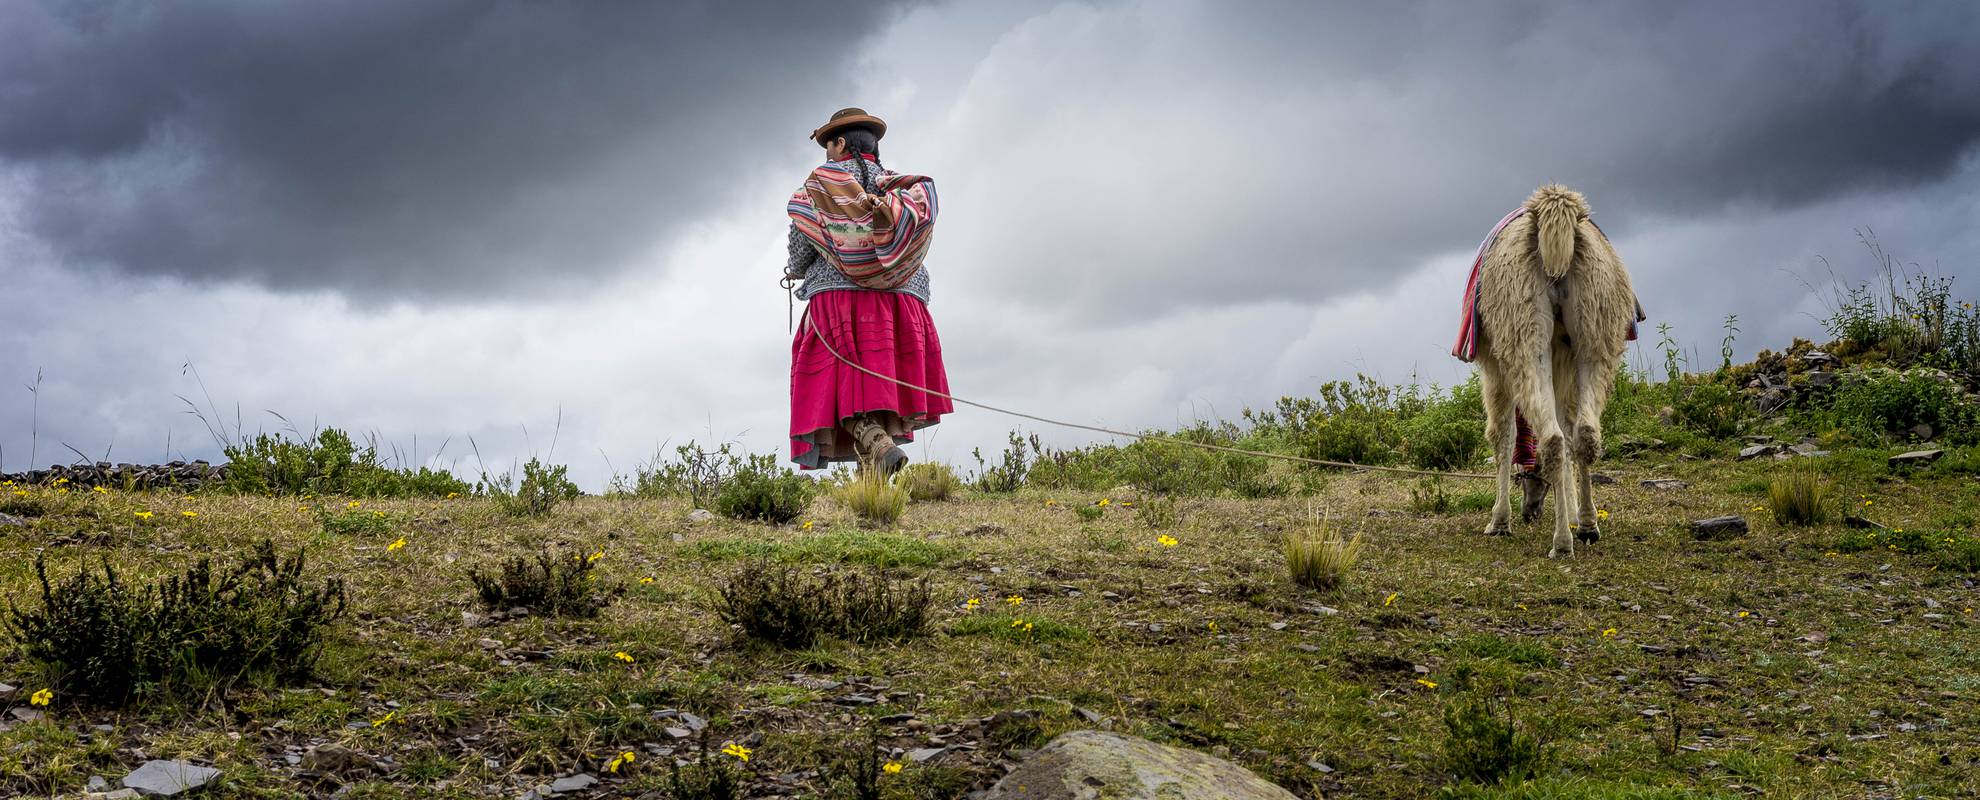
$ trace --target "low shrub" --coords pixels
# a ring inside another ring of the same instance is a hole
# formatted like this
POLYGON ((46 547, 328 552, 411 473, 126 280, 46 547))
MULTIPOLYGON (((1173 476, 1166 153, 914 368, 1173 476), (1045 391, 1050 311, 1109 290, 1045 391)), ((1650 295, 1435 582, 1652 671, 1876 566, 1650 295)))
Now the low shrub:
POLYGON ((1410 509, 1416 513, 1442 514, 1450 512, 1453 507, 1454 497, 1447 492, 1441 479, 1437 477, 1424 477, 1410 488, 1410 509))
POLYGON ((375 510, 364 510, 359 502, 353 501, 334 510, 319 505, 315 511, 322 529, 327 533, 337 535, 353 535, 373 537, 383 536, 391 530, 391 520, 384 512, 375 510))
POLYGON ((639 465, 630 476, 615 475, 610 484, 612 493, 645 498, 687 497, 696 508, 708 508, 728 483, 746 472, 775 473, 777 460, 774 455, 753 455, 737 451, 732 443, 724 443, 713 450, 691 441, 676 447, 674 459, 668 460, 657 453, 649 462, 639 465))
POLYGON ((1535 777, 1543 765, 1545 754, 1539 739, 1516 728, 1509 704, 1470 697, 1447 705, 1443 714, 1446 731, 1443 752, 1443 768, 1459 780, 1491 785, 1521 782, 1535 777))
POLYGON ((739 626, 747 637, 789 648, 805 648, 829 636, 855 642, 908 639, 925 633, 933 600, 926 580, 908 581, 884 572, 827 571, 816 573, 760 561, 730 574, 720 589, 716 610, 723 622, 739 626))
POLYGON ((974 488, 985 493, 1012 493, 1024 486, 1032 464, 1032 452, 1040 449, 1035 435, 1029 442, 1017 432, 1013 431, 1009 433, 1008 444, 1001 456, 1001 461, 993 466, 987 462, 979 448, 971 450, 978 467, 977 475, 974 481, 974 488))
POLYGON ((216 569, 208 557, 182 572, 142 587, 124 584, 106 558, 100 575, 87 569, 59 582, 50 579, 44 555, 34 563, 42 597, 39 607, 23 610, 10 601, 5 628, 27 658, 41 665, 61 692, 100 705, 121 705, 141 696, 175 696, 229 686, 241 680, 262 677, 290 685, 311 675, 330 625, 345 612, 346 594, 341 580, 329 578, 318 588, 305 585, 303 553, 282 559, 270 540, 262 540, 236 567, 216 569))
POLYGON ((1343 536, 1338 528, 1322 523, 1317 523, 1308 530, 1288 537, 1285 548, 1286 560, 1291 578, 1296 584, 1320 591, 1336 591, 1345 585, 1348 574, 1357 562, 1364 545, 1362 536, 1358 533, 1350 539, 1343 536))
POLYGON ((1783 525, 1806 526, 1823 524, 1828 514, 1828 491, 1826 486, 1812 470, 1798 470, 1786 475, 1774 478, 1768 488, 1769 507, 1776 522, 1783 525))
POLYGON ((559 505, 573 501, 582 495, 582 491, 566 477, 568 468, 564 465, 547 465, 533 457, 521 467, 521 482, 510 489, 515 476, 484 477, 482 490, 495 498, 499 507, 512 516, 546 517, 559 505))
POLYGON ((719 753, 710 753, 708 732, 705 728, 699 739, 699 753, 697 758, 690 762, 672 758, 666 790, 669 800, 737 800, 744 796, 744 780, 747 767, 746 750, 732 749, 739 746, 727 743, 719 753))
POLYGON ((602 554, 586 555, 582 553, 560 554, 546 547, 532 558, 512 557, 503 562, 499 573, 484 573, 479 570, 470 570, 469 577, 482 604, 489 609, 506 609, 523 607, 542 614, 581 617, 593 617, 609 600, 601 594, 594 578, 595 563, 602 554))
POLYGON ((910 499, 915 502, 945 501, 955 496, 962 488, 961 481, 948 465, 936 463, 921 463, 910 465, 895 477, 895 484, 907 492, 910 499))
POLYGON ((1135 507, 1136 519, 1146 527, 1158 530, 1173 528, 1178 524, 1180 517, 1177 504, 1172 498, 1158 497, 1143 501, 1135 507))
POLYGON ((1456 387, 1446 396, 1432 393, 1424 408, 1401 425, 1402 449, 1410 464, 1419 468, 1434 470, 1459 470, 1474 464, 1485 447, 1483 410, 1479 382, 1475 379, 1456 387))
POLYGON ((1743 425, 1753 414, 1752 408, 1744 398, 1732 389, 1722 384, 1710 382, 1702 382, 1683 387, 1673 407, 1673 418, 1678 426, 1708 438, 1723 439, 1737 436, 1743 425))
POLYGON ((1076 518, 1084 522, 1093 522, 1102 519, 1104 515, 1104 510, 1096 505, 1081 505, 1071 508, 1076 518))
POLYGON ((814 481, 790 472, 775 474, 751 469, 735 477, 724 485, 715 499, 713 511, 729 518, 778 524, 788 523, 798 518, 810 505, 815 487, 814 481))
POLYGON ((1965 402, 1961 385, 1935 370, 1915 369, 1901 372, 1884 368, 1847 374, 1836 391, 1830 413, 1838 426, 1867 441, 1891 440, 1906 441, 1912 439, 1912 429, 1922 426, 1930 428, 1932 438, 1941 438, 1952 444, 1969 444, 1980 438, 1980 412, 1965 402))
POLYGON ((909 492, 880 477, 877 471, 870 471, 838 487, 833 497, 852 511, 865 525, 881 527, 892 525, 902 516, 909 499, 909 492))
POLYGON ((359 448, 344 431, 328 427, 308 437, 294 440, 279 434, 263 434, 224 448, 228 461, 224 486, 234 492, 269 495, 330 494, 363 497, 441 497, 472 492, 472 486, 447 472, 427 468, 409 469, 388 467, 372 444, 359 448))

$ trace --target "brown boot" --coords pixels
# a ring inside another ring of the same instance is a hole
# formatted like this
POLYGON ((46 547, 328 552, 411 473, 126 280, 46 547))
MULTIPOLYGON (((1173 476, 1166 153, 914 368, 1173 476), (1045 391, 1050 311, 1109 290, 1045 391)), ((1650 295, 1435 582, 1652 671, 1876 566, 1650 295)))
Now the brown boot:
POLYGON ((847 421, 846 426, 853 437, 856 451, 860 456, 862 465, 878 469, 883 477, 890 476, 904 468, 908 460, 904 451, 896 445, 893 438, 882 425, 869 414, 861 414, 847 421))
POLYGON ((1523 522, 1530 523, 1537 521, 1543 512, 1547 486, 1546 482, 1537 471, 1521 471, 1515 475, 1521 486, 1522 499, 1520 516, 1523 522))

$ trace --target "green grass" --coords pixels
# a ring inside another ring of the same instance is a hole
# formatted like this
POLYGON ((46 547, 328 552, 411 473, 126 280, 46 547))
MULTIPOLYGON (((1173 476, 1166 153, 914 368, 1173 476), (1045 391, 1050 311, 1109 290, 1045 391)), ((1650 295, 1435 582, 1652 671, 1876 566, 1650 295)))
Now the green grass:
MULTIPOLYGON (((949 798, 996 780, 1005 751, 1096 724, 1229 757, 1305 797, 1634 798, 1961 796, 1976 765, 1968 732, 1980 726, 1980 619, 1958 563, 1971 551, 1980 493, 1965 473, 1930 469, 1892 480, 1877 448, 1814 461, 1840 507, 1910 533, 1869 539, 1832 519, 1803 529, 1751 511, 1774 465, 1681 459, 1665 450, 1602 464, 1619 483, 1596 487, 1596 505, 1611 512, 1602 541, 1570 561, 1547 561, 1544 528, 1518 524, 1512 537, 1481 537, 1485 512, 1468 500, 1490 484, 1448 481, 1448 510, 1411 513, 1411 479, 1336 472, 1308 498, 1193 497, 1174 526, 1152 531, 1131 512, 1078 521, 1060 496, 1029 490, 910 505, 891 531, 860 530, 851 512, 827 503, 811 510, 812 529, 719 519, 689 525, 685 499, 582 498, 546 518, 511 518, 487 498, 364 500, 392 525, 380 535, 323 537, 321 519, 292 500, 134 493, 49 498, 26 527, 0 530, 0 593, 29 602, 34 552, 45 550, 62 571, 107 557, 134 581, 171 573, 205 552, 222 557, 261 535, 283 548, 308 546, 312 570, 346 579, 352 599, 312 683, 296 688, 236 686, 221 704, 155 703, 135 713, 77 708, 10 643, 0 643, 0 679, 27 692, 53 685, 51 721, 0 731, 0 796, 75 795, 90 774, 118 777, 145 757, 200 759, 227 771, 221 796, 291 797, 310 792, 281 757, 288 745, 330 740, 398 762, 398 772, 354 780, 351 797, 509 797, 572 771, 599 775, 611 797, 664 791, 666 765, 693 752, 680 711, 705 724, 713 742, 750 741, 755 775, 812 774, 849 739, 877 726, 884 746, 913 750, 933 737, 976 746, 905 768, 897 786, 949 798), (797 651, 752 644, 716 617, 710 602, 719 577, 758 557, 804 569, 881 567, 932 586, 934 636, 863 644, 829 639, 797 651), (479 610, 467 572, 550 545, 597 553, 600 585, 627 588, 595 618, 525 617, 472 627, 460 613, 479 610), (1455 783, 1442 767, 1446 706, 1485 696, 1503 697, 1548 753, 1536 779, 1493 788, 1455 783), (1325 595, 1293 585, 1284 571, 1284 538, 1317 510, 1363 531, 1369 543, 1345 588, 1325 595), (1690 520, 1735 512, 1754 524, 1745 538, 1697 543, 1683 528, 1690 520), (993 735, 980 721, 1021 708, 1036 716, 993 735), (1692 488, 1661 492, 1636 486, 1643 477, 1680 477, 1692 488), (615 775, 602 767, 624 749, 639 760, 615 775), (1855 553, 1833 546, 1850 535, 1862 540, 1855 553)), ((821 795, 820 779, 801 777, 794 794, 821 795)))

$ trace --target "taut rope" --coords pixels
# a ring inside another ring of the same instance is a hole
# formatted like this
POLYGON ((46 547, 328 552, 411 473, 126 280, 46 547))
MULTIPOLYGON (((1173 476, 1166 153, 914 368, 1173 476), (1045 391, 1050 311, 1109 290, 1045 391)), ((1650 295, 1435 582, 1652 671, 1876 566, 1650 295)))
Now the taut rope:
POLYGON ((1367 465, 1302 457, 1191 441, 1164 436, 1136 433, 1052 419, 968 400, 881 374, 849 360, 836 351, 818 328, 807 310, 806 319, 807 328, 837 361, 868 375, 910 389, 965 405, 1051 425, 1143 440, 1164 442, 1202 449, 1331 467, 1439 477, 1482 479, 1496 479, 1497 475, 1465 472, 1445 472, 1398 467, 1367 465))

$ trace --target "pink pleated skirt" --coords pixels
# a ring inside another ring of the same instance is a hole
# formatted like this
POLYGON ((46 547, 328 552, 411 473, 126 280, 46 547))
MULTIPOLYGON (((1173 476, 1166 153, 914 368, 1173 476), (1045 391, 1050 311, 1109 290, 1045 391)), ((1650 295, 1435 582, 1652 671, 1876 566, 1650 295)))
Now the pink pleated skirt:
POLYGON ((837 290, 813 295, 792 343, 790 457, 803 469, 817 469, 830 463, 856 460, 852 437, 842 423, 858 414, 875 412, 898 443, 912 442, 914 431, 939 423, 943 415, 953 412, 951 400, 874 377, 839 362, 817 338, 821 333, 839 354, 872 371, 946 394, 948 389, 937 330, 923 302, 912 295, 896 292, 837 290))

